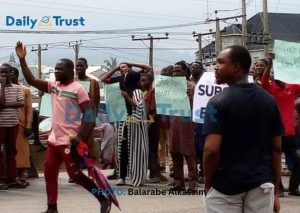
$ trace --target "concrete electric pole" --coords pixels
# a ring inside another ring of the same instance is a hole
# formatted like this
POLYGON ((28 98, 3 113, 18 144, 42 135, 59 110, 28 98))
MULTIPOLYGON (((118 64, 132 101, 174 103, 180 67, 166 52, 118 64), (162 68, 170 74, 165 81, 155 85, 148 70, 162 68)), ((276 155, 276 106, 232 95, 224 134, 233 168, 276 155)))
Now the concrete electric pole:
POLYGON ((267 57, 267 56, 269 52, 269 35, 268 18, 268 7, 267 0, 263 0, 263 37, 264 49, 264 53, 266 57, 267 57))
POLYGON ((134 34, 133 36, 132 34, 132 41, 141 41, 148 40, 150 41, 149 54, 149 67, 150 65, 153 69, 153 42, 155 40, 167 39, 169 38, 168 35, 170 34, 166 33, 165 32, 165 37, 153 37, 149 32, 148 37, 142 38, 135 38, 134 34))
POLYGON ((242 16, 243 14, 242 21, 242 46, 246 47, 247 45, 247 34, 248 34, 247 30, 247 26, 246 11, 246 1, 244 0, 242 0, 242 16))
POLYGON ((77 41, 73 43, 69 43, 69 47, 72 47, 74 49, 75 53, 75 63, 77 61, 79 53, 79 47, 82 43, 81 40, 79 41, 77 41))
MULTIPOLYGON (((42 48, 40 44, 37 46, 39 47, 34 49, 33 47, 31 51, 38 52, 38 78, 41 79, 42 79, 42 51, 44 51, 48 50, 47 48, 47 44, 45 48, 42 48)), ((42 92, 40 92, 38 93, 39 97, 38 99, 39 105, 40 107, 42 96, 42 92)))
POLYGON ((197 37, 197 40, 196 40, 198 43, 198 52, 199 52, 197 60, 202 63, 203 59, 202 43, 202 36, 215 34, 215 32, 203 33, 198 33, 198 34, 195 32, 193 32, 193 37, 197 37))

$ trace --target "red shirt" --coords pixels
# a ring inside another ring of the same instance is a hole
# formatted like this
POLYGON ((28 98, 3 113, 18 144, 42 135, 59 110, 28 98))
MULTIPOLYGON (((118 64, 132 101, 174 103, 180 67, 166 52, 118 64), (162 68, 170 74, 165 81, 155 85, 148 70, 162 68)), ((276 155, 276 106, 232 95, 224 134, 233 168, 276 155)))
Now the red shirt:
POLYGON ((275 99, 277 103, 285 130, 285 134, 283 135, 288 136, 295 135, 295 122, 294 118, 295 102, 297 95, 297 93, 300 93, 300 85, 298 84, 285 84, 285 88, 283 88, 283 89, 276 85, 277 84, 273 81, 269 81, 269 79, 265 77, 262 77, 261 81, 262 83, 262 87, 268 91, 275 99))

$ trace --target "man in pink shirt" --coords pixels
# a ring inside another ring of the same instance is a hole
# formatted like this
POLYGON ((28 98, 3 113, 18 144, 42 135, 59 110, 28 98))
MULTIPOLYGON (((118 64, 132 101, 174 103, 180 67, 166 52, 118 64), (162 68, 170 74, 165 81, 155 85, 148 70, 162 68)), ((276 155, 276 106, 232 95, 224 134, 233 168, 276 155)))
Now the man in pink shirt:
MULTIPOLYGON (((77 147, 80 141, 87 142, 93 127, 95 117, 92 108, 89 97, 84 87, 74 80, 74 65, 72 61, 68 59, 60 59, 55 66, 55 75, 56 81, 44 81, 39 79, 35 79, 29 69, 25 60, 26 50, 22 43, 18 42, 16 46, 16 52, 19 58, 23 74, 27 82, 40 90, 51 94, 52 102, 52 130, 48 139, 48 147, 45 161, 44 170, 48 201, 48 208, 45 213, 57 213, 58 176, 61 163, 64 162, 68 173, 71 179, 76 183, 82 186, 91 193, 93 189, 97 188, 93 180, 89 179, 86 175, 83 174, 79 167, 72 158, 70 150, 70 146, 77 147)), ((105 213, 110 212, 110 203, 106 197, 101 193, 93 194, 101 204, 101 213, 105 213)), ((84 147, 87 151, 87 146, 84 147)))

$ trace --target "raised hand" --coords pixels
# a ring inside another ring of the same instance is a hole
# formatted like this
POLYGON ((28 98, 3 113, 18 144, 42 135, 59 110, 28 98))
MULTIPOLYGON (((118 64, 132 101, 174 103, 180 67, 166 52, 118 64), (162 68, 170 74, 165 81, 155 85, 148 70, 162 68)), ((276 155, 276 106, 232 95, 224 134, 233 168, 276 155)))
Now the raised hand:
POLYGON ((274 60, 275 58, 275 54, 273 52, 269 52, 268 57, 269 60, 274 60))
POLYGON ((19 58, 20 59, 24 59, 26 55, 26 48, 23 44, 22 42, 18 41, 15 48, 16 53, 19 58))

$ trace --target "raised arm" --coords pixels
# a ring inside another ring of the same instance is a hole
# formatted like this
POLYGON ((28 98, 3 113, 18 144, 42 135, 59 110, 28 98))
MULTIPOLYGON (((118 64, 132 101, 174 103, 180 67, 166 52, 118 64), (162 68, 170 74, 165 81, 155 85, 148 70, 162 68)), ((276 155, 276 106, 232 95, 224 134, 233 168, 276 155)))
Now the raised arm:
POLYGON ((18 41, 16 46, 15 48, 17 56, 18 56, 23 74, 27 82, 31 85, 44 92, 48 92, 48 85, 47 81, 45 81, 38 79, 35 78, 29 69, 25 59, 26 55, 26 49, 22 42, 18 41))
POLYGON ((148 72, 153 71, 151 66, 150 66, 143 64, 130 63, 131 66, 136 67, 141 69, 145 72, 147 73, 148 72))
POLYGON ((111 71, 107 73, 102 77, 101 81, 105 83, 111 83, 110 80, 111 76, 117 71, 120 71, 120 66, 119 65, 116 67, 111 71))
POLYGON ((273 65, 273 59, 275 58, 275 54, 273 53, 269 53, 268 58, 268 64, 264 71, 262 78, 262 85, 263 87, 267 85, 269 83, 270 77, 271 69, 273 65))

